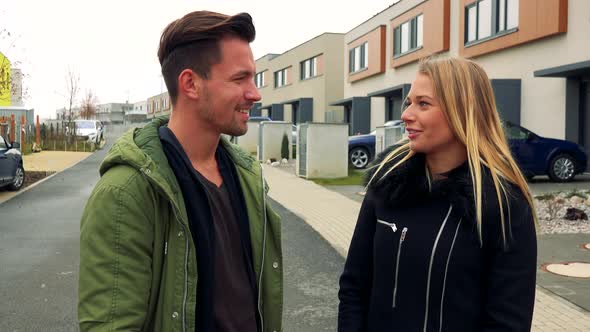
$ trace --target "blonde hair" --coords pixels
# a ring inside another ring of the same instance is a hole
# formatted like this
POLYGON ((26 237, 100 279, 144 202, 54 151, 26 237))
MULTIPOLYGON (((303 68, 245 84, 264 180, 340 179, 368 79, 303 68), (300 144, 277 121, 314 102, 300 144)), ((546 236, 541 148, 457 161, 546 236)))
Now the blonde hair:
MULTIPOLYGON (((504 206, 508 201, 506 182, 516 185, 522 192, 531 208, 534 222, 537 223, 533 200, 526 181, 510 152, 497 111, 493 91, 487 75, 479 65, 472 61, 460 58, 426 58, 420 62, 418 73, 428 76, 432 81, 435 94, 451 130, 459 141, 466 147, 467 157, 473 188, 477 226, 480 243, 482 243, 482 165, 488 168, 495 187, 500 210, 502 235, 506 245, 506 234, 504 206)), ((395 149, 377 166, 377 170, 368 183, 372 183, 376 175, 391 161, 403 157, 381 176, 384 177, 394 169, 414 156, 415 152, 411 150, 409 142, 405 140, 401 146, 395 149)), ((510 211, 507 205, 509 215, 510 211)))

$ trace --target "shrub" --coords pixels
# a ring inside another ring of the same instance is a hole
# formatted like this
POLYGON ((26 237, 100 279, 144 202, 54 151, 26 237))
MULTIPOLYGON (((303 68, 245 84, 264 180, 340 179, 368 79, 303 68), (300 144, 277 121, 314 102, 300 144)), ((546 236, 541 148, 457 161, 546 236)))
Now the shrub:
POLYGON ((281 159, 289 159, 289 144, 288 137, 286 133, 285 132, 282 139, 281 148, 281 159))

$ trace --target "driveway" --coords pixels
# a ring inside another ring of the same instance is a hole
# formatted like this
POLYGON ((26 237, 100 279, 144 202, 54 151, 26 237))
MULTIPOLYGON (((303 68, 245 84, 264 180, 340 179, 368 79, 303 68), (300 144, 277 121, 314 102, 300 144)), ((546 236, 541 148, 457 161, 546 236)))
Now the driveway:
POLYGON ((590 173, 586 173, 581 175, 576 176, 573 181, 565 183, 559 183, 551 182, 547 176, 540 176, 536 177, 531 181, 529 183, 530 188, 534 196, 540 195, 545 193, 566 191, 581 190, 590 190, 590 173))

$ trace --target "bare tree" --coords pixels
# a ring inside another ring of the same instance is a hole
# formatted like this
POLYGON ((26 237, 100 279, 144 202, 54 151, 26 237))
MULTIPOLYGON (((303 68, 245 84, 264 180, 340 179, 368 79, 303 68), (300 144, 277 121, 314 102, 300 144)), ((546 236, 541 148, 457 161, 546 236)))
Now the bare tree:
POLYGON ((76 101, 79 90, 79 84, 80 78, 78 73, 74 71, 71 67, 68 67, 65 77, 66 88, 66 92, 65 96, 69 105, 67 112, 67 116, 68 126, 71 126, 71 122, 74 117, 72 113, 72 107, 76 101))
POLYGON ((96 96, 91 89, 87 89, 81 103, 80 108, 80 114, 81 118, 86 119, 92 119, 96 115, 97 109, 98 100, 96 96))

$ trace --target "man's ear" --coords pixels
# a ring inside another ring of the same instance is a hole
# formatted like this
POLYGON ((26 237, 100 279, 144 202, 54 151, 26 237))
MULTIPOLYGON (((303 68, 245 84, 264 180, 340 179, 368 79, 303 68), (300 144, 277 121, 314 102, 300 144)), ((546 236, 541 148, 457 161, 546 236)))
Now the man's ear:
POLYGON ((179 94, 185 95, 187 98, 195 100, 199 98, 202 86, 203 80, 195 73, 189 69, 184 69, 180 74, 178 78, 178 86, 179 94))

